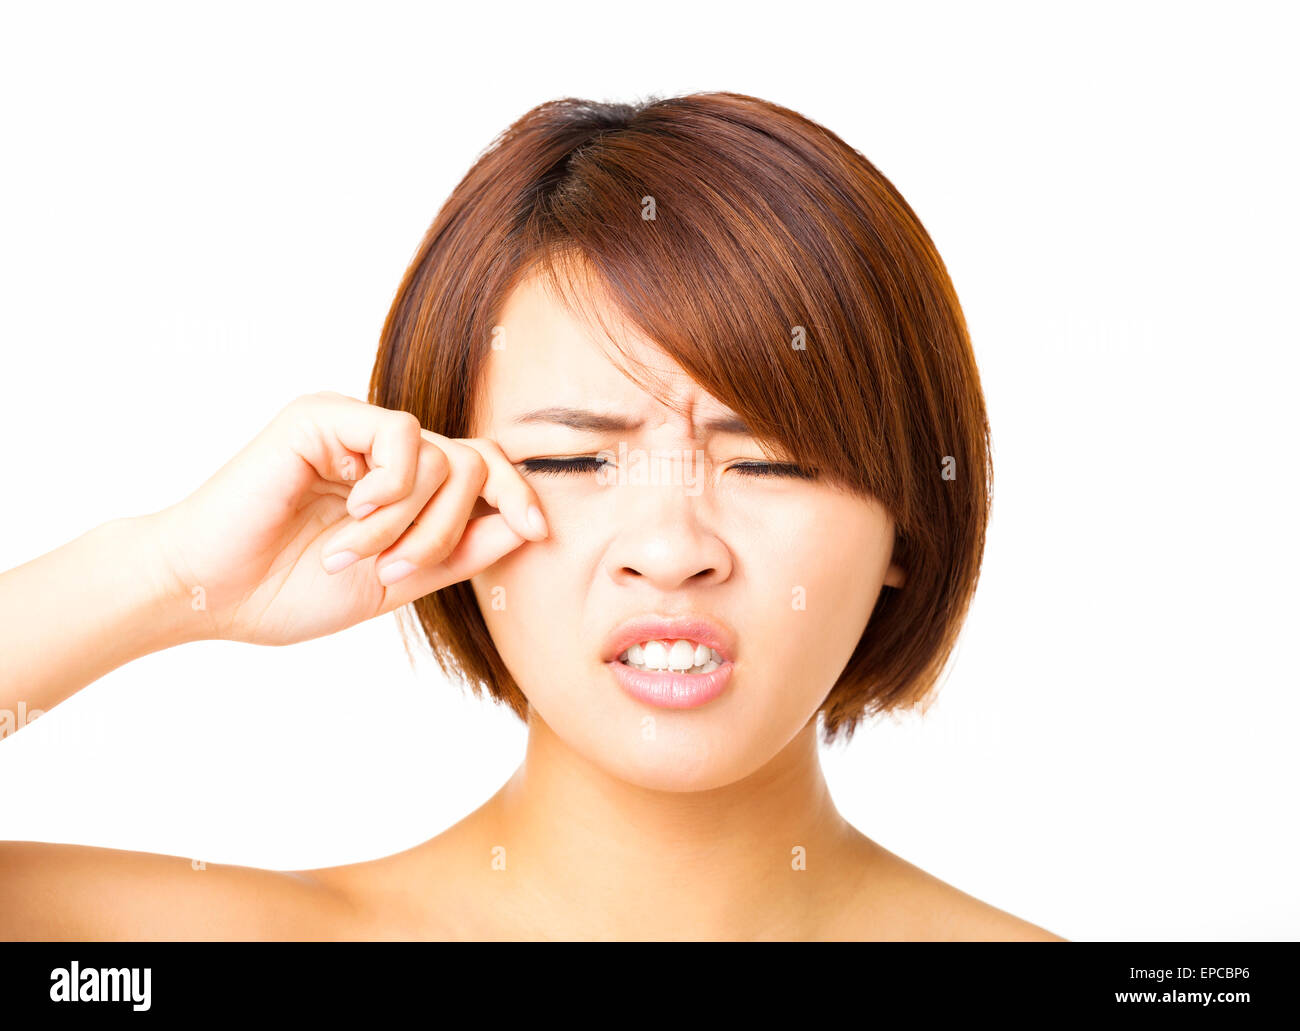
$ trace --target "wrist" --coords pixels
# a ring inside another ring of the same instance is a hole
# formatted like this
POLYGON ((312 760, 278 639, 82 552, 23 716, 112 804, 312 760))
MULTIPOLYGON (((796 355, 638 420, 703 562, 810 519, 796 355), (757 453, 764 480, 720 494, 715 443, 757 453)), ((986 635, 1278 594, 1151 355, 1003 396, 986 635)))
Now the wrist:
POLYGON ((144 653, 216 636, 202 587, 188 585, 172 563, 166 541, 165 509, 155 513, 112 520, 102 527, 108 543, 121 557, 122 589, 131 607, 135 607, 143 617, 136 623, 144 632, 140 645, 144 653))

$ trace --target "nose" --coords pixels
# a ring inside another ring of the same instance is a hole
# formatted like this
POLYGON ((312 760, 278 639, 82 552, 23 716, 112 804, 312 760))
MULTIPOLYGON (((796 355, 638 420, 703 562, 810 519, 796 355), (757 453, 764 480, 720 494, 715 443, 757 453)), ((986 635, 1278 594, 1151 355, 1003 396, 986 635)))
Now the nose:
POLYGON ((620 530, 605 558, 608 575, 618 584, 643 583, 663 592, 671 592, 689 586, 708 586, 724 582, 732 574, 732 558, 728 546, 707 523, 707 507, 699 503, 704 499, 689 496, 682 486, 643 485, 617 488, 629 496, 621 499, 620 530))

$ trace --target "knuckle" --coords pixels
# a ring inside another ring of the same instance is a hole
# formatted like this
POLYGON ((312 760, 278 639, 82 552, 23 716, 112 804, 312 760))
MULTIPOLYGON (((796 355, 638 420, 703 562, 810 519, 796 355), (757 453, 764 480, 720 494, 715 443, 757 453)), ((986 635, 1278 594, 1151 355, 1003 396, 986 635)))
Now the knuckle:
POLYGON ((474 438, 477 447, 491 451, 495 456, 499 456, 504 459, 505 457, 504 452, 499 443, 495 440, 491 438, 474 438))
POLYGON ((460 465, 458 471, 467 479, 473 482, 477 488, 482 486, 486 481, 488 473, 488 466, 484 457, 474 448, 462 445, 460 449, 460 465))
POLYGON ((473 475, 474 461, 481 461, 481 457, 474 450, 455 439, 449 439, 440 445, 446 457, 452 474, 458 479, 473 475))
POLYGON ((285 405, 280 414, 289 417, 305 416, 310 419, 320 412, 326 403, 332 403, 345 398, 334 391, 323 390, 300 395, 285 405))
POLYGON ((420 439, 421 435, 421 425, 418 417, 408 411, 402 410, 392 412, 391 416, 393 425, 398 433, 406 440, 413 441, 420 439))
POLYGON ((309 411, 314 405, 316 401, 316 394, 303 394, 293 399, 283 406, 280 412, 281 416, 290 416, 309 411))
POLYGON ((431 487, 439 483, 445 478, 448 467, 448 458, 439 447, 426 441, 422 444, 418 458, 417 478, 422 486, 431 487))

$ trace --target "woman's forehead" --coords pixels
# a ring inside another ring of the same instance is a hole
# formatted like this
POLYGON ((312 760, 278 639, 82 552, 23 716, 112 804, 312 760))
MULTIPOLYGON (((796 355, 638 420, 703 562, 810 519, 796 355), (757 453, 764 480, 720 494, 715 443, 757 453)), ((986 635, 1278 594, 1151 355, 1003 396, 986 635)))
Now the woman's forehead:
POLYGON ((602 375, 619 372, 610 358, 614 344, 605 333, 612 334, 625 355, 658 375, 669 376, 681 374, 681 370, 661 348, 608 306, 589 294, 582 296, 582 303, 605 323, 604 329, 568 306, 537 274, 524 280, 509 296, 502 310, 499 323, 493 330, 493 356, 511 360, 497 363, 503 370, 523 377, 549 371, 558 378, 589 369, 602 375))
POLYGON ((510 295, 492 334, 492 342, 484 367, 478 401, 480 420, 488 425, 514 421, 529 412, 553 408, 584 409, 657 420, 676 417, 714 419, 732 414, 700 387, 665 352, 636 329, 614 320, 609 323, 611 332, 618 332, 617 348, 596 325, 580 317, 535 278, 528 279, 510 295), (650 382, 639 383, 625 371, 625 364, 650 382))

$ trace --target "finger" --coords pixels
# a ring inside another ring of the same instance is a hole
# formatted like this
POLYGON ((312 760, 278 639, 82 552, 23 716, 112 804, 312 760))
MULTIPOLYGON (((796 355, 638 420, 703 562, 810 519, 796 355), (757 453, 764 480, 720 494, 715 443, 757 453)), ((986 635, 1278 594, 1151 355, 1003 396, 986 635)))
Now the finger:
POLYGON ((447 476, 448 460, 439 448, 422 440, 417 450, 416 469, 413 488, 406 496, 383 506, 363 519, 352 519, 325 541, 321 549, 322 566, 328 572, 337 572, 356 561, 376 554, 391 546, 407 529, 432 496, 439 490, 447 476))
POLYGON ((480 493, 485 500, 504 515, 518 534, 532 541, 546 539, 549 531, 536 493, 505 455, 498 444, 489 438, 465 438, 457 441, 474 449, 482 456, 488 467, 488 477, 480 493))
POLYGON ((285 429, 290 450, 309 467, 314 474, 305 486, 316 494, 334 494, 346 498, 354 486, 372 467, 372 462, 366 454, 348 448, 330 428, 330 422, 339 405, 370 407, 354 399, 331 393, 300 396, 282 409, 277 420, 285 429))
POLYGON ((347 450, 340 445, 338 453, 332 456, 329 468, 334 471, 332 475, 316 479, 310 488, 314 494, 331 494, 342 498, 346 501, 360 478, 364 476, 370 467, 365 455, 347 450))
POLYGON ((440 563, 416 569, 413 573, 395 584, 385 588, 385 596, 378 614, 383 614, 450 585, 467 579, 487 568, 527 541, 512 529, 500 512, 469 521, 452 553, 440 563))
POLYGON ((456 547, 474 508, 487 475, 486 466, 477 452, 452 440, 444 440, 441 447, 452 470, 446 481, 416 516, 395 543, 378 556, 376 563, 377 576, 382 584, 389 585, 410 574, 417 568, 441 563, 456 547))
POLYGON ((363 456, 364 465, 348 470, 359 477, 348 497, 348 510, 356 518, 407 497, 414 487, 420 446, 423 442, 419 420, 412 413, 375 406, 340 394, 325 392, 311 397, 308 413, 328 440, 337 448, 363 456))

